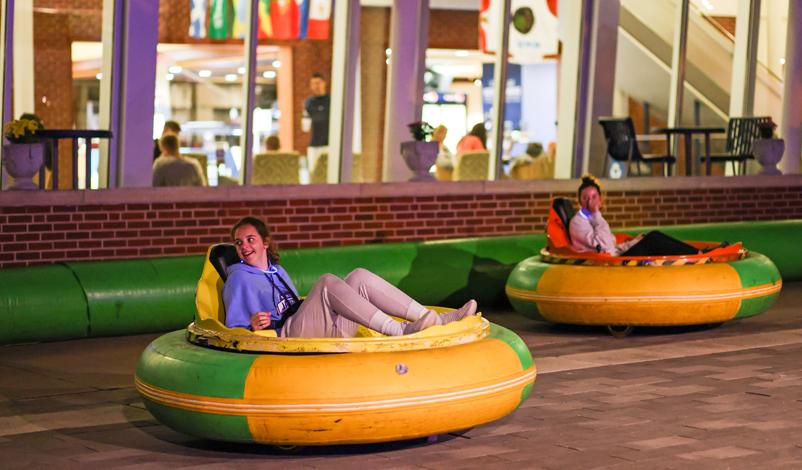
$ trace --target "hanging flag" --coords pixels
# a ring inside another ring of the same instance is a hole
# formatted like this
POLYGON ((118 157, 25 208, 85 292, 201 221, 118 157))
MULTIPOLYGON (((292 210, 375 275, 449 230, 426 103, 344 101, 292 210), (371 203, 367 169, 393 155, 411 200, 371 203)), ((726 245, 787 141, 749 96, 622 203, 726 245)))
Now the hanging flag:
POLYGON ((246 38, 245 37, 249 27, 247 23, 247 10, 250 0, 232 0, 232 4, 234 12, 233 19, 232 37, 240 39, 246 38))
POLYGON ((259 12, 259 27, 258 38, 263 39, 273 37, 273 31, 270 19, 270 8, 271 0, 259 0, 258 6, 259 12))
POLYGON ((207 0, 191 0, 190 7, 190 16, 189 37, 199 39, 206 37, 206 20, 207 0))
POLYGON ((211 12, 208 33, 208 37, 212 39, 227 39, 231 37, 231 32, 233 20, 233 12, 231 7, 230 0, 211 0, 211 12))
MULTIPOLYGON (((550 8, 552 3, 556 9, 556 2, 550 2, 546 0, 511 0, 511 22, 509 32, 509 60, 513 63, 535 63, 543 61, 545 56, 551 56, 557 53, 558 35, 557 31, 558 23, 550 8)), ((480 32, 480 49, 487 53, 494 53, 497 47, 496 42, 498 24, 497 13, 498 6, 503 0, 482 0, 480 8, 479 22, 480 32)))
POLYGON ((301 27, 304 34, 300 37, 310 39, 319 39, 323 40, 328 39, 329 35, 332 0, 304 0, 304 3, 307 4, 307 16, 301 27))
POLYGON ((307 25, 309 17, 309 0, 297 0, 299 5, 299 39, 305 39, 307 34, 307 25))
POLYGON ((297 39, 299 36, 300 10, 298 3, 294 0, 272 0, 270 7, 270 19, 272 27, 274 39, 297 39))

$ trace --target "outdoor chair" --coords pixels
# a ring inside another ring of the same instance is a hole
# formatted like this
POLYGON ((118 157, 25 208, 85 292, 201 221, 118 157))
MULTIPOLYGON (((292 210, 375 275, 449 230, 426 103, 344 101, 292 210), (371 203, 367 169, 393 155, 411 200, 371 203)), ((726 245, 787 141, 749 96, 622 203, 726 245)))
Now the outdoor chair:
MULTIPOLYGON (((745 174, 747 160, 754 159, 753 150, 754 141, 760 137, 760 126, 772 122, 771 117, 740 117, 738 118, 730 118, 727 128, 726 139, 725 152, 701 157, 702 162, 707 162, 708 158, 714 163, 730 163, 734 174, 745 174)), ((710 167, 709 165, 706 174, 710 176, 710 167)))
POLYGON ((640 163, 663 163, 663 176, 671 176, 672 166, 676 161, 675 156, 671 155, 668 140, 666 144, 667 154, 642 154, 637 144, 635 129, 631 118, 600 118, 599 123, 603 128, 605 138, 607 142, 607 150, 605 158, 605 172, 607 172, 610 159, 625 162, 628 175, 631 167, 634 162, 637 175, 640 176, 640 163))
POLYGON ((488 180, 489 151, 478 151, 476 152, 467 152, 457 156, 453 176, 453 180, 458 181, 465 181, 488 180))
POLYGON ((208 171, 207 164, 208 158, 205 153, 183 153, 182 156, 186 158, 196 159, 200 165, 204 175, 204 179, 208 182, 208 171))
POLYGON ((299 163, 300 157, 297 152, 269 152, 260 154, 254 156, 254 171, 252 180, 252 184, 299 184, 299 163))
MULTIPOLYGON (((310 182, 313 184, 324 184, 327 182, 328 160, 328 152, 323 152, 318 157, 313 168, 310 173, 310 182)), ((363 181, 362 174, 361 157, 361 153, 352 153, 352 183, 359 183, 363 181)))

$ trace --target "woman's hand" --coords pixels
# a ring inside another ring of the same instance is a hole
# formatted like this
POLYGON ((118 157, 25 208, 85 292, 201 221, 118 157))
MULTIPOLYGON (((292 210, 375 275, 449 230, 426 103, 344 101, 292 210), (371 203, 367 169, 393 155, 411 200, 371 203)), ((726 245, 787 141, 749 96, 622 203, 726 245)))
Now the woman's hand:
POLYGON ((258 312, 251 316, 250 322, 251 326, 254 331, 266 329, 270 326, 271 322, 270 316, 270 312, 258 312))

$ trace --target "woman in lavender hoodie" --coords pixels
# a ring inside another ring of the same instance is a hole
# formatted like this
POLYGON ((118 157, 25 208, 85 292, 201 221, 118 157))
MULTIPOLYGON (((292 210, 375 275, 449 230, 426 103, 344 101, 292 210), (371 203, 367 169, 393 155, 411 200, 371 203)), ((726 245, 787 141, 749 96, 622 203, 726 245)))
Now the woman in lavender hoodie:
POLYGON ((232 227, 231 234, 241 262, 230 266, 227 270, 228 277, 223 290, 223 298, 226 310, 226 326, 230 328, 238 327, 254 330, 275 329, 278 335, 284 337, 354 337, 360 324, 389 336, 414 333, 430 326, 447 323, 476 313, 477 303, 472 299, 458 310, 441 315, 423 306, 383 279, 367 270, 358 267, 343 280, 331 274, 324 274, 312 288, 304 301, 299 301, 297 291, 288 274, 279 263, 279 256, 265 223, 256 217, 245 217, 232 227), (397 322, 390 315, 407 319, 408 323, 397 322))

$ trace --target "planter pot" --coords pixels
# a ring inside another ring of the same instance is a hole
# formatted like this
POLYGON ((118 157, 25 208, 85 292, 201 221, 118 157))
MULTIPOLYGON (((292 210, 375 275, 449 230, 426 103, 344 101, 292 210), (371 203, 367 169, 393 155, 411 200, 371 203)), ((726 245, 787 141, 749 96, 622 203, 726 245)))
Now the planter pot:
POLYGON ((759 139, 755 140, 753 148, 753 153, 757 161, 761 164, 763 168, 759 175, 779 175, 783 173, 775 167, 782 158, 785 148, 785 144, 783 139, 778 139, 772 138, 770 139, 759 139))
POLYGON ((439 149, 438 142, 408 141, 401 143, 401 153, 408 167, 412 170, 414 174, 409 181, 433 181, 436 179, 430 174, 429 170, 436 160, 439 149))
POLYGON ((37 190, 38 186, 32 182, 32 178, 42 167, 44 160, 44 142, 38 142, 36 143, 22 143, 8 144, 4 145, 3 152, 4 165, 8 174, 15 180, 8 189, 13 190, 37 190))

